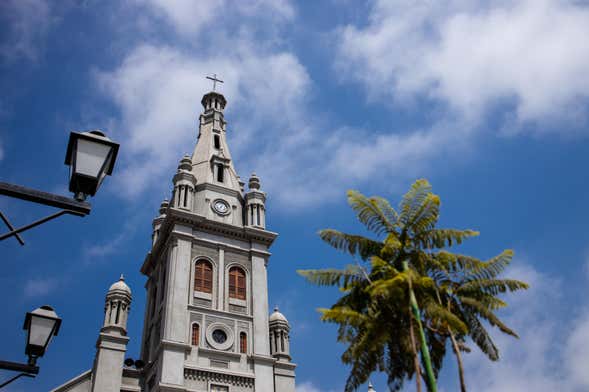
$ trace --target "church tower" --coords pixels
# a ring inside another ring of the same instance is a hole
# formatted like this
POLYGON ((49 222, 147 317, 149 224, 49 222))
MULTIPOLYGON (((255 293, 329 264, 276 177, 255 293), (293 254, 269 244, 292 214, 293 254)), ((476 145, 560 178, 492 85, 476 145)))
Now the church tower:
POLYGON ((124 278, 122 274, 119 280, 111 285, 107 293, 105 300, 105 312, 104 321, 96 345, 97 350, 92 371, 91 384, 90 392, 120 392, 122 384, 123 364, 127 344, 129 340, 127 336, 127 321, 130 309, 131 299, 131 291, 124 281, 124 278))
POLYGON ((295 364, 291 363, 288 342, 289 325, 284 316, 274 314, 269 321, 267 282, 267 268, 270 256, 269 249, 278 234, 266 230, 266 195, 262 190, 260 179, 252 173, 247 189, 235 170, 226 139, 227 132, 224 111, 227 101, 222 94, 212 91, 202 97, 203 111, 199 118, 198 140, 192 156, 183 156, 173 177, 173 192, 169 200, 164 200, 153 223, 152 247, 140 270, 148 279, 146 284, 147 298, 144 322, 141 359, 145 362, 142 390, 148 392, 171 391, 232 392, 294 392, 295 364), (277 337, 287 346, 276 346, 277 337))

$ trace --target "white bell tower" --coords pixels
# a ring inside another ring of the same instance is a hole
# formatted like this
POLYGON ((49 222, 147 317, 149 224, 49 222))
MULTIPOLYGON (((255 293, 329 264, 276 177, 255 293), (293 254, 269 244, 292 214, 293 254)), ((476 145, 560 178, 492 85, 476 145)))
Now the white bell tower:
POLYGON ((226 139, 227 129, 224 112, 227 101, 220 92, 212 91, 202 97, 203 111, 199 118, 198 140, 192 156, 182 158, 173 180, 173 196, 161 204, 159 215, 153 220, 153 244, 140 271, 147 276, 147 302, 145 312, 141 359, 145 362, 143 388, 147 392, 158 391, 295 392, 294 373, 295 365, 290 362, 290 351, 271 349, 273 332, 288 342, 289 323, 269 321, 267 279, 267 271, 270 255, 269 249, 278 234, 266 230, 266 194, 261 191, 260 179, 252 173, 247 192, 235 170, 226 139))

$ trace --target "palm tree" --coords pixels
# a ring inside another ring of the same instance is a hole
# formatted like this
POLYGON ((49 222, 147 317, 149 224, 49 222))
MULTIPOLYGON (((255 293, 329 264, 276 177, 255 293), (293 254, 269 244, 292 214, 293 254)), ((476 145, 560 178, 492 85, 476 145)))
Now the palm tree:
POLYGON ((404 196, 397 213, 384 198, 374 197, 368 198, 356 191, 348 191, 348 201, 362 223, 377 236, 377 240, 329 229, 320 231, 320 237, 330 245, 368 262, 369 270, 358 262, 344 269, 304 270, 298 272, 314 284, 340 287, 344 294, 330 309, 321 309, 323 321, 339 324, 338 340, 349 345, 342 357, 342 362, 353 365, 346 384, 346 391, 352 391, 366 381, 371 372, 377 370, 386 372, 391 390, 401 389, 404 380, 415 376, 419 392, 422 372, 417 357, 415 335, 419 336, 421 359, 429 392, 436 391, 436 379, 445 354, 446 342, 449 337, 459 363, 461 379, 463 375, 458 345, 468 334, 493 360, 497 351, 481 323, 480 318, 485 319, 505 332, 514 335, 492 312, 503 303, 496 297, 499 293, 528 287, 521 282, 494 279, 507 265, 503 256, 486 263, 470 257, 448 253, 445 249, 479 233, 471 230, 439 229, 435 228, 439 215, 440 198, 431 192, 431 187, 426 180, 417 180, 404 196))
MULTIPOLYGON (((440 252, 435 256, 433 264, 436 268, 430 272, 435 278, 438 291, 438 302, 445 305, 447 309, 465 321, 468 328, 468 335, 490 360, 495 361, 499 359, 499 352, 480 319, 484 320, 491 325, 499 328, 502 332, 517 338, 517 334, 503 323, 493 312, 508 305, 497 296, 503 293, 525 289, 529 287, 526 283, 511 279, 496 279, 512 261, 514 251, 506 250, 486 262, 471 257, 440 252)), ((468 352, 464 345, 464 335, 460 334, 456 337, 456 332, 448 325, 438 326, 446 330, 450 338, 457 361, 461 391, 466 392, 463 366, 460 351, 464 350, 468 352)))

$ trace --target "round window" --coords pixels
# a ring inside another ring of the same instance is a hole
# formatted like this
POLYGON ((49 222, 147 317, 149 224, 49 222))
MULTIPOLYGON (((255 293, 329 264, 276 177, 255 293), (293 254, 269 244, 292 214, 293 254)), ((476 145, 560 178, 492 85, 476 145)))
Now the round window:
POLYGON ((219 322, 215 322, 207 327, 206 332, 206 341, 211 348, 218 350, 227 350, 231 348, 234 342, 234 334, 231 328, 225 324, 219 322))
POLYGON ((212 334, 213 339, 216 343, 221 344, 225 343, 227 339, 227 335, 224 330, 219 329, 217 329, 213 331, 212 334))

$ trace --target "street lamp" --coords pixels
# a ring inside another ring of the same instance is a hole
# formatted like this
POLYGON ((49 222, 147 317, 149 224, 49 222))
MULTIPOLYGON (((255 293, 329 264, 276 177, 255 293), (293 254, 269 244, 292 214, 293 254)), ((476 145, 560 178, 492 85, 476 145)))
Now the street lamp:
POLYGON ((50 206, 60 208, 60 211, 25 226, 15 229, 4 214, 0 211, 0 217, 10 231, 0 236, 0 241, 13 236, 24 246, 24 242, 19 233, 65 214, 84 216, 90 213, 91 205, 84 201, 88 195, 94 196, 106 176, 112 174, 120 145, 107 138, 102 131, 95 130, 86 132, 71 132, 66 153, 65 164, 70 166, 70 173, 69 190, 74 193, 74 199, 0 181, 0 195, 3 195, 50 206))
POLYGON ((74 193, 76 200, 84 201, 87 195, 94 196, 97 190, 106 176, 112 173, 118 151, 119 145, 111 140, 98 130, 81 133, 71 132, 66 154, 65 164, 70 166, 70 177, 69 190, 74 193))
POLYGON ((35 365, 37 357, 42 357, 53 336, 57 335, 61 324, 61 320, 50 306, 44 305, 31 312, 27 312, 24 324, 23 329, 27 331, 27 343, 25 353, 29 358, 29 365, 35 365))
POLYGON ((37 358, 42 357, 53 336, 57 335, 61 324, 61 320, 50 306, 45 305, 26 314, 23 329, 27 331, 27 340, 25 353, 28 357, 28 363, 21 363, 5 361, 0 360, 0 369, 22 372, 1 384, 0 389, 22 376, 33 377, 39 372, 39 368, 36 364, 37 358))

